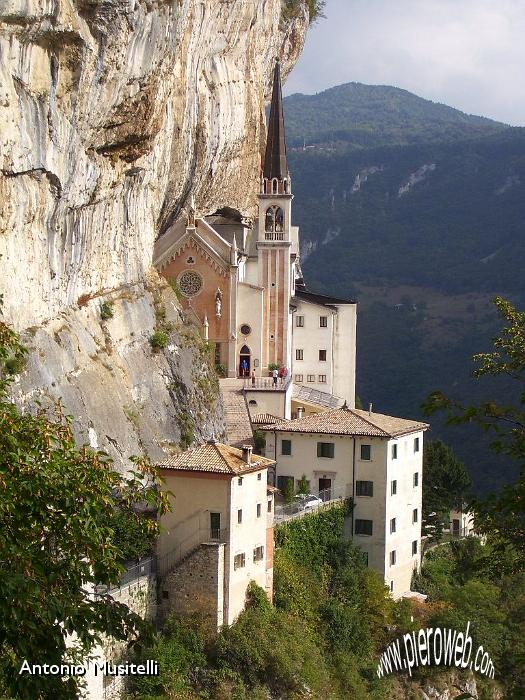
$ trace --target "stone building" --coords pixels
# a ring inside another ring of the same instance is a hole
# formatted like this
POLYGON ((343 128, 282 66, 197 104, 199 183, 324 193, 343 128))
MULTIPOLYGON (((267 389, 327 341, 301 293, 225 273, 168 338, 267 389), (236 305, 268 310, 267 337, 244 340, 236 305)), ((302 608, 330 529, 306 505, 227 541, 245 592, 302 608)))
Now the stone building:
POLYGON ((160 616, 172 609, 181 614, 198 611, 208 617, 213 628, 233 623, 244 607, 247 586, 253 580, 271 597, 273 582, 273 493, 267 486, 267 470, 275 464, 273 460, 253 454, 251 446, 239 449, 211 441, 205 444, 165 460, 158 465, 170 495, 172 510, 161 517, 161 532, 157 543, 158 573, 160 581, 160 616))
POLYGON ((261 428, 266 434, 266 454, 276 460, 277 485, 282 491, 290 481, 295 489, 303 476, 308 480, 310 493, 319 494, 324 501, 343 497, 352 499, 354 504, 351 533, 354 541, 364 551, 369 566, 380 573, 393 595, 397 597, 410 590, 412 572, 420 567, 421 553, 421 525, 423 436, 428 424, 344 407, 261 428))

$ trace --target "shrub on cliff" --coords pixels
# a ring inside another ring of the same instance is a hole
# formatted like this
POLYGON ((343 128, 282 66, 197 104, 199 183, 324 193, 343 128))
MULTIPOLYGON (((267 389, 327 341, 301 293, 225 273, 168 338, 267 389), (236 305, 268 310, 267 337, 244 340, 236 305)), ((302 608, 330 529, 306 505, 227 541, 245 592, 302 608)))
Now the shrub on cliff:
MULTIPOLYGON (((2 491, 0 502, 0 681, 5 696, 32 700, 38 698, 72 699, 78 697, 77 677, 19 674, 24 659, 30 664, 82 662, 89 650, 106 634, 120 640, 132 641, 149 633, 149 626, 126 606, 113 600, 110 594, 91 596, 94 584, 111 585, 117 583, 123 571, 121 550, 115 545, 115 492, 119 493, 121 503, 130 508, 136 502, 149 501, 163 511, 167 500, 157 490, 144 488, 142 479, 157 480, 152 468, 142 460, 136 461, 136 471, 123 478, 114 471, 106 455, 75 445, 70 419, 64 419, 58 410, 54 421, 40 412, 35 415, 20 412, 8 395, 11 377, 5 363, 9 358, 24 353, 14 332, 0 320, 0 483, 2 491)), ((156 531, 156 522, 140 519, 136 525, 145 534, 156 531)))

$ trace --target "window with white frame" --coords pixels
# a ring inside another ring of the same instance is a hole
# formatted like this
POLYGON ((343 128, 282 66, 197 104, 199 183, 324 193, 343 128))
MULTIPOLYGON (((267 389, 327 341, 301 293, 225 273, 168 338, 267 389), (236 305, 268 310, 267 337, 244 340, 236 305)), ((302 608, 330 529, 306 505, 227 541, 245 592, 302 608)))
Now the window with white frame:
POLYGON ((295 352, 296 358, 296 360, 302 361, 304 358, 304 350, 302 349, 296 349, 296 354, 295 352))
POLYGON ((264 548, 263 546, 259 546, 254 548, 253 553, 253 561, 256 562, 261 561, 264 557, 264 548))
POLYGON ((318 375, 318 379, 319 383, 326 383, 327 381, 327 375, 321 374, 322 375, 318 375))
POLYGON ((295 382, 300 383, 301 383, 304 381, 303 376, 303 374, 295 374, 295 382))
POLYGON ((315 382, 316 378, 315 375, 311 374, 308 374, 307 377, 307 382, 311 383, 315 382))
POLYGON ((295 317, 296 321, 296 327, 304 327, 304 316, 302 315, 298 315, 295 317))
POLYGON ((320 316, 319 318, 320 322, 319 324, 321 328, 326 328, 328 325, 327 320, 328 322, 328 317, 326 316, 320 316))

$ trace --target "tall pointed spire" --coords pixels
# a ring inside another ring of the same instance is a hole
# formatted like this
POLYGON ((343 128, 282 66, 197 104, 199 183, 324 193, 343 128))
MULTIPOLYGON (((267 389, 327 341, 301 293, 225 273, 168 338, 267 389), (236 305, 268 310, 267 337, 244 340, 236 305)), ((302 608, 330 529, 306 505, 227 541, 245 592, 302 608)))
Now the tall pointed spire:
POLYGON ((263 176, 265 180, 271 180, 275 178, 280 181, 289 178, 286 149, 284 119, 281 80, 280 65, 277 60, 274 71, 273 89, 270 113, 267 134, 267 140, 263 171, 263 176))

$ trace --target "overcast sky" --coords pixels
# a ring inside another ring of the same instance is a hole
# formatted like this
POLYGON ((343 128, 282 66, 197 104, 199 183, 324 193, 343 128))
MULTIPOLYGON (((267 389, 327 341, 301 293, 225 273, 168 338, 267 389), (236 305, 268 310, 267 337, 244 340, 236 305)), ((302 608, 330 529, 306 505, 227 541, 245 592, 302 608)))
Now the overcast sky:
POLYGON ((310 31, 304 52, 284 87, 286 95, 294 92, 315 93, 335 85, 353 81, 369 84, 386 84, 406 89, 428 99, 445 103, 469 113, 486 116, 515 125, 525 125, 525 0, 327 0, 325 13, 328 18, 318 21, 310 31))

